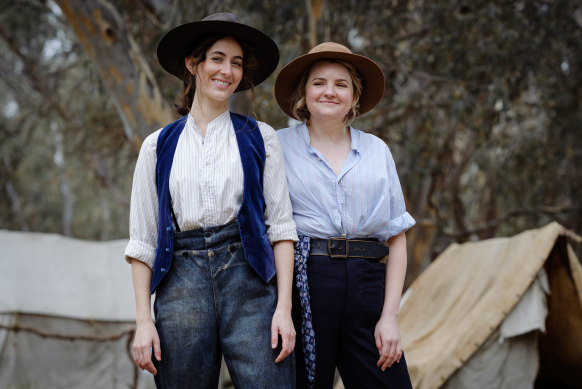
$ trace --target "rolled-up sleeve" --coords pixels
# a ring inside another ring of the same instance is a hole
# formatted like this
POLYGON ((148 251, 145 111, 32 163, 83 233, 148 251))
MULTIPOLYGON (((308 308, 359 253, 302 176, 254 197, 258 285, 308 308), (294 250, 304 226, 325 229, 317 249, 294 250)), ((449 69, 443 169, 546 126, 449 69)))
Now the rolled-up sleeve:
POLYGON ((281 146, 277 135, 274 129, 265 123, 259 122, 259 127, 264 140, 266 155, 266 160, 263 175, 263 191, 266 207, 264 216, 269 240, 272 243, 283 240, 298 240, 287 183, 285 171, 285 164, 281 146))
POLYGON ((130 239, 125 250, 125 258, 129 263, 133 259, 143 262, 152 268, 154 263, 157 240, 158 199, 155 181, 156 153, 157 139, 160 131, 157 131, 146 138, 142 145, 136 165, 133 179, 130 209, 130 216, 129 229, 130 239))
POLYGON ((395 236, 408 229, 414 226, 416 222, 406 210, 405 201, 393 158, 389 150, 387 148, 387 159, 389 180, 390 200, 390 208, 389 237, 395 236))

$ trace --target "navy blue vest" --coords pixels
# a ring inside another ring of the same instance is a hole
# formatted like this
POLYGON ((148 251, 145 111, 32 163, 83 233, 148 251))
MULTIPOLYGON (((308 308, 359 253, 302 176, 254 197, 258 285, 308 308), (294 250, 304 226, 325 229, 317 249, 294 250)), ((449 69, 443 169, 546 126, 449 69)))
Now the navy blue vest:
MULTIPOLYGON (((244 176, 243 199, 237 217, 245 257, 251 266, 265 282, 270 281, 275 273, 273 250, 268 239, 264 218, 265 203, 263 195, 263 173, 266 155, 263 139, 256 121, 252 118, 230 112, 231 118, 236 135, 244 176)), ((170 208, 171 199, 169 188, 169 177, 178 140, 186 122, 186 116, 164 127, 159 135, 157 146, 156 181, 158 197, 158 238, 151 287, 151 293, 155 292, 156 288, 170 269, 172 259, 174 228, 172 222, 170 208)))

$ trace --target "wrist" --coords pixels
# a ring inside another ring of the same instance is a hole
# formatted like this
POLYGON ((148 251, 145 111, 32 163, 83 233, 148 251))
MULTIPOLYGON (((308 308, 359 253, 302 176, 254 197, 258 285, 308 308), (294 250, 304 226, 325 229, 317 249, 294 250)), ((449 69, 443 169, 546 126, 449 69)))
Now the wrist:
POLYGON ((149 315, 145 315, 147 316, 136 317, 136 324, 138 325, 149 324, 154 322, 152 317, 149 315))
POLYGON ((382 317, 389 318, 397 319, 399 315, 399 311, 396 311, 388 309, 384 309, 381 314, 382 317))
POLYGON ((292 305, 291 301, 280 301, 277 303, 276 310, 286 311, 291 312, 292 306, 292 305))

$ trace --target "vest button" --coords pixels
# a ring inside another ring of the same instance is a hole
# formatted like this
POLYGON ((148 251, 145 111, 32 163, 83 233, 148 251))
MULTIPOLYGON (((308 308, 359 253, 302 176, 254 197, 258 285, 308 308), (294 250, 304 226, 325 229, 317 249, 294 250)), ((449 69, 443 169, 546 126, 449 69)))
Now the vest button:
POLYGON ((213 235, 212 234, 211 232, 205 232, 204 236, 206 237, 204 238, 209 238, 213 235))
POLYGON ((165 268, 161 268, 160 271, 161 273, 165 273, 166 271, 166 269, 165 268))
POLYGON ((168 247, 164 250, 168 253, 170 252, 170 248, 168 247))
POLYGON ((166 230, 169 232, 172 231, 172 226, 168 226, 166 230))

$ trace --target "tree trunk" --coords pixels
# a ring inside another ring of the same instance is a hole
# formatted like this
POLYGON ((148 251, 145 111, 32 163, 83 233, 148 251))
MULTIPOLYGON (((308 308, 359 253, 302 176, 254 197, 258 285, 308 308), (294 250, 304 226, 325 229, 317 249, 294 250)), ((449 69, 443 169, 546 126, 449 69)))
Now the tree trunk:
POLYGON ((128 32, 121 17, 111 2, 104 0, 87 1, 81 0, 56 0, 94 64, 103 82, 109 90, 123 124, 126 137, 137 145, 150 133, 166 124, 172 120, 171 110, 164 101, 152 72, 136 44, 128 32))

